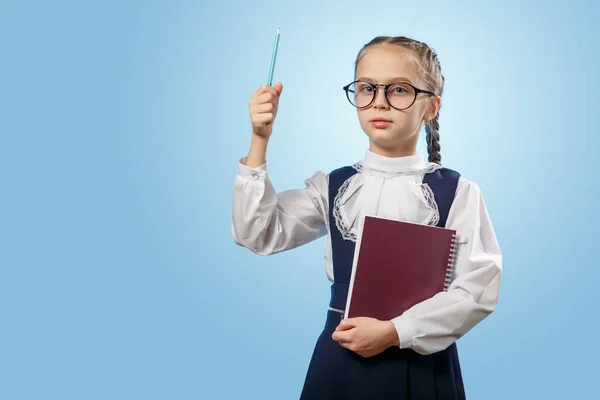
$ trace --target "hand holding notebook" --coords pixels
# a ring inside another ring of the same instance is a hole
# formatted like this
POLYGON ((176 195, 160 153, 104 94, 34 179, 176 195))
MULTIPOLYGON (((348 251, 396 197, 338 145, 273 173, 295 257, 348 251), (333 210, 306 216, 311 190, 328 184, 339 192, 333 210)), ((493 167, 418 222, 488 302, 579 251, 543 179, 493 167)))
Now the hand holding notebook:
POLYGON ((398 316, 411 307, 447 289, 451 279, 454 260, 456 230, 389 219, 364 214, 361 220, 355 249, 352 273, 346 307, 345 317, 370 317, 382 320, 389 320, 398 316))

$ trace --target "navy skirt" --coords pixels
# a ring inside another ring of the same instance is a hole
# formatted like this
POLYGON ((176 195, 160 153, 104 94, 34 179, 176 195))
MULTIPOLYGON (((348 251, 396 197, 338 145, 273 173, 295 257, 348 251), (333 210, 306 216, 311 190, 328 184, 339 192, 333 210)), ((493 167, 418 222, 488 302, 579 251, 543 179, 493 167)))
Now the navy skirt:
POLYGON ((410 349, 404 349, 394 346, 373 357, 365 358, 343 347, 332 339, 332 335, 341 320, 341 315, 334 311, 328 310, 324 329, 318 338, 310 361, 300 400, 349 399, 447 400, 464 400, 465 396, 456 344, 453 344, 443 351, 428 355, 421 355, 410 349))

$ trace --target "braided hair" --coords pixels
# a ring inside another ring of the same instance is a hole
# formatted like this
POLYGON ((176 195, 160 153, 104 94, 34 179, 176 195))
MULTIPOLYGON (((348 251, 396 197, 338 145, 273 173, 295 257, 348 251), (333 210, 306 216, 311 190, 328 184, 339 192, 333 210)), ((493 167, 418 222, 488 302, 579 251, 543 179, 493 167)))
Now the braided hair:
MULTIPOLYGON (((410 58, 419 69, 420 75, 425 83, 426 89, 435 93, 439 96, 443 94, 444 82, 445 80, 441 72, 441 67, 436 52, 426 44, 417 40, 401 36, 392 37, 390 36, 378 36, 363 46, 359 52, 355 62, 355 71, 359 61, 363 56, 366 50, 370 47, 377 45, 396 45, 409 50, 407 53, 410 58)), ((425 122, 426 138, 429 162, 430 161, 441 165, 440 141, 438 113, 430 120, 425 122)))

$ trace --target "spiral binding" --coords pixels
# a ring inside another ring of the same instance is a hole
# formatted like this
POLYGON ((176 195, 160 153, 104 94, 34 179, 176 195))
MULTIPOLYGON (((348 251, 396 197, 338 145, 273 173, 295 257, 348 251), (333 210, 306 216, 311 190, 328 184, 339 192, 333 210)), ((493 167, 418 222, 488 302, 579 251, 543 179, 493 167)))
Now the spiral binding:
POLYGON ((450 255, 448 261, 446 273, 444 283, 444 291, 448 290, 452 280, 454 272, 456 257, 456 251, 457 247, 456 242, 456 235, 457 234, 453 233, 452 238, 450 250, 450 255))

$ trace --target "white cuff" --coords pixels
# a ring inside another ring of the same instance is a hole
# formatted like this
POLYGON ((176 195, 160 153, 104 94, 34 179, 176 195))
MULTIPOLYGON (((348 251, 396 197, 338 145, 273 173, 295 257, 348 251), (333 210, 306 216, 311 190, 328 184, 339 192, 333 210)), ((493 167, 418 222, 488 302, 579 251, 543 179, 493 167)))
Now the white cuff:
POLYGON ((245 165, 247 157, 244 157, 239 160, 238 165, 238 175, 248 180, 257 181, 265 181, 267 173, 266 168, 266 162, 260 166, 255 168, 252 168, 245 165))
POLYGON ((399 347, 403 349, 408 348, 414 348, 414 325, 413 321, 409 317, 405 315, 400 316, 392 319, 392 323, 395 325, 396 329, 399 339, 400 345, 399 347))

